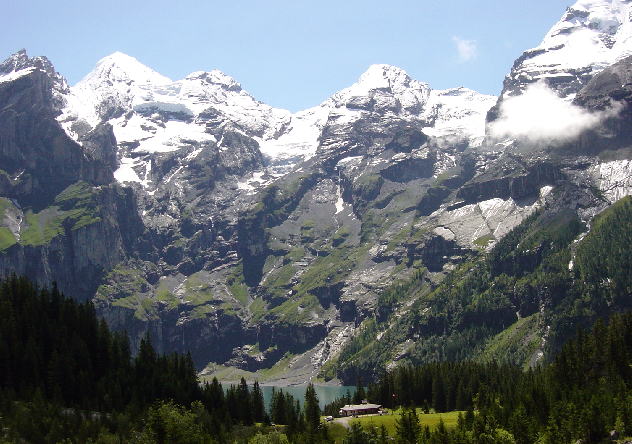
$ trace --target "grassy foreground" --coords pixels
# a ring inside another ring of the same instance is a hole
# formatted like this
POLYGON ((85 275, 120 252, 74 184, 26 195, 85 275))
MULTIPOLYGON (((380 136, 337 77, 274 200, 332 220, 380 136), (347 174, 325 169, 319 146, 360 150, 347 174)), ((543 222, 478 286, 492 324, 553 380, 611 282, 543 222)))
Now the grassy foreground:
MULTIPOLYGON (((379 428, 384 425, 388 433, 392 437, 396 435, 396 420, 400 418, 401 409, 395 411, 391 411, 387 414, 382 416, 365 416, 353 419, 349 419, 349 424, 356 422, 362 425, 363 428, 367 429, 371 427, 375 427, 379 428)), ((417 408, 416 411, 422 427, 428 425, 431 430, 435 429, 441 418, 447 428, 452 428, 456 426, 459 413, 465 413, 457 411, 442 413, 434 413, 424 414, 420 408, 417 408)), ((332 423, 329 429, 331 438, 337 442, 341 442, 346 433, 346 429, 341 424, 332 423)))

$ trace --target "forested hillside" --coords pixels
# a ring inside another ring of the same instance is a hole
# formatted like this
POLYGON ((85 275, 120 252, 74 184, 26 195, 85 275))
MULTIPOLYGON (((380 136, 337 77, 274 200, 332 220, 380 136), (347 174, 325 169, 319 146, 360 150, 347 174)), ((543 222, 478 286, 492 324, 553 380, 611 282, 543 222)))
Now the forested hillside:
MULTIPOLYGON (((312 386, 308 386, 303 410, 292 396, 276 390, 268 412, 264 408, 262 392, 257 382, 251 387, 244 381, 225 390, 217 380, 199 385, 190 355, 157 355, 147 337, 137 356, 130 355, 128 339, 121 333, 111 333, 104 322, 98 320, 90 303, 78 303, 62 296, 57 289, 38 289, 23 278, 12 277, 0 283, 0 423, 3 442, 102 442, 184 443, 231 442, 333 442, 329 426, 321 425, 317 398, 312 386)), ((432 430, 419 426, 414 410, 406 410, 398 419, 397 440, 410 443, 410 435, 424 443, 568 443, 583 438, 587 443, 600 442, 612 429, 622 436, 632 434, 632 314, 614 315, 607 324, 600 319, 590 333, 579 332, 549 364, 525 371, 512 364, 461 362, 439 362, 418 367, 403 366, 384 374, 366 390, 368 399, 388 407, 415 406, 438 412, 465 410, 455 429, 449 429, 441 424, 432 430)), ((606 228, 601 236, 589 235, 581 248, 615 241, 607 233, 616 232, 606 218, 619 216, 629 203, 624 203, 598 220, 606 228)), ((368 432, 356 427, 347 432, 346 442, 372 442, 368 432)), ((628 285, 613 274, 612 286, 628 285)), ((576 267, 589 273, 589 264, 576 267)))
POLYGON ((613 432, 614 437, 632 436, 632 313, 613 315, 607 323, 599 320, 590 332, 580 331, 562 350, 552 363, 525 372, 514 366, 466 362, 460 363, 440 363, 417 367, 403 367, 383 375, 378 383, 370 386, 368 392, 368 398, 392 408, 398 405, 422 406, 441 412, 451 410, 466 410, 453 431, 439 430, 421 432, 421 427, 417 426, 418 437, 422 443, 528 443, 555 444, 580 442, 599 443, 613 432))
POLYGON ((394 360, 412 364, 469 359, 483 361, 494 360, 529 367, 544 359, 551 359, 579 328, 589 328, 597 319, 632 308, 632 257, 629 250, 632 238, 632 197, 625 197, 596 217, 591 227, 585 227, 573 212, 547 210, 535 212, 494 246, 489 253, 474 255, 458 267, 432 292, 424 285, 419 273, 408 282, 396 284, 380 298, 379 315, 364 322, 361 332, 340 352, 337 362, 325 368, 322 374, 326 378, 336 376, 352 384, 358 377, 375 378, 394 360), (410 306, 401 303, 413 300, 410 306))
POLYGON ((265 412, 262 391, 257 383, 250 387, 243 379, 239 385, 225 389, 215 378, 211 383, 200 384, 190 355, 161 355, 156 353, 149 338, 144 338, 137 356, 131 356, 128 337, 123 333, 111 332, 105 322, 97 319, 91 302, 79 303, 62 295, 54 284, 52 289, 39 289, 26 279, 13 276, 0 283, 0 442, 54 443, 69 440, 74 443, 94 442, 107 443, 133 442, 146 443, 194 443, 231 442, 235 439, 247 440, 257 433, 273 433, 266 425, 272 420, 285 425, 283 431, 298 442, 311 435, 318 441, 318 401, 313 391, 306 396, 304 413, 291 395, 278 391, 274 394, 270 416, 265 412), (255 428, 254 423, 265 424, 255 428))

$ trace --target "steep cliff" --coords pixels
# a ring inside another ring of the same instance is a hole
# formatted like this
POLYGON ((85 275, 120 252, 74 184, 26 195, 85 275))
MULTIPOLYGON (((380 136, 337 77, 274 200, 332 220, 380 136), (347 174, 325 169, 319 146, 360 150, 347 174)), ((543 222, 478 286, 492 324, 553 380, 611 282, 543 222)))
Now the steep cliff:
POLYGON ((373 65, 353 84, 317 106, 294 114, 259 103, 233 79, 218 71, 196 72, 174 82, 120 52, 105 58, 78 84, 70 88, 47 60, 18 53, 0 65, 0 217, 0 271, 24 273, 43 283, 55 280, 69 295, 93 299, 99 313, 115 328, 128 331, 134 347, 148 331, 161 352, 191 350, 196 366, 221 377, 255 376, 266 381, 301 382, 315 377, 353 379, 358 372, 403 362, 494 355, 496 349, 507 350, 514 361, 534 364, 549 350, 545 342, 565 332, 558 318, 578 294, 570 292, 559 300, 551 288, 550 267, 566 269, 597 214, 632 192, 629 96, 629 2, 581 1, 569 9, 540 45, 517 59, 499 99, 461 88, 438 91, 390 65, 373 65), (594 58, 568 58, 589 41, 594 58))

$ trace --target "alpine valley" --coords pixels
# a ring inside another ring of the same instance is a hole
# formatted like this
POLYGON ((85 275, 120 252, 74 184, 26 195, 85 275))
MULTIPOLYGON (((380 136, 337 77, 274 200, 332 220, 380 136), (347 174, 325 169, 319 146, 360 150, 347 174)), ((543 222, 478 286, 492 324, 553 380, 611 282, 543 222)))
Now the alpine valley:
POLYGON ((242 378, 281 385, 320 381, 355 383, 359 376, 369 380, 399 364, 468 359, 508 361, 528 368, 554 355, 579 326, 588 327, 598 318, 632 307, 632 81, 632 0, 581 0, 568 9, 538 47, 522 53, 507 76, 500 97, 487 96, 465 88, 437 90, 391 65, 371 65, 357 82, 314 107, 294 114, 259 102, 221 71, 195 72, 174 82, 121 52, 103 58, 83 80, 71 87, 44 56, 31 58, 21 50, 0 65, 0 274, 22 274, 45 286, 55 281, 63 293, 81 301, 90 300, 111 328, 129 333, 134 351, 148 332, 158 352, 190 352, 201 375, 231 382, 242 378))

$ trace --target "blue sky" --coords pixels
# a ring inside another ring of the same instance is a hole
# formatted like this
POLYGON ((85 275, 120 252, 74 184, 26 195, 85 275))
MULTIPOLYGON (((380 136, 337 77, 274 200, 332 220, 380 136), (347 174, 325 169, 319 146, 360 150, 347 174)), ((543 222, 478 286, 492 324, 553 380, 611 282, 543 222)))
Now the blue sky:
POLYGON ((0 59, 25 47, 30 55, 46 55, 72 85, 90 71, 99 59, 115 51, 125 52, 175 81, 193 71, 219 69, 233 77, 256 98, 271 105, 296 111, 318 104, 336 91, 352 84, 371 63, 385 63, 402 67, 415 79, 427 82, 435 89, 464 86, 489 94, 499 94, 505 74, 523 50, 536 46, 548 30, 562 15, 573 0, 380 0, 305 1, 301 0, 165 1, 112 0, 108 1, 78 0, 0 0, 3 22, 0 32, 0 59))

